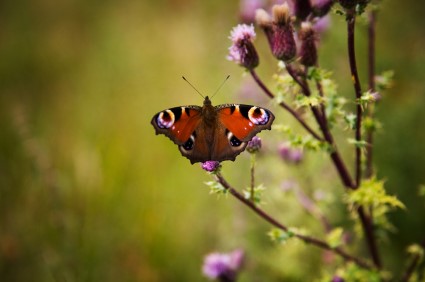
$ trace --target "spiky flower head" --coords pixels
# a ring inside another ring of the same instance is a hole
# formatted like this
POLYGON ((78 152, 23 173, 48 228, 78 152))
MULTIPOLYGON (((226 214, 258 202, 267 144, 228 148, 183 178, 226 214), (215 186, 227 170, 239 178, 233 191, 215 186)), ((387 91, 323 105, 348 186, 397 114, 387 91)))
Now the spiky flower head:
POLYGON ((315 32, 310 22, 304 22, 301 24, 301 28, 299 32, 299 38, 301 42, 300 53, 300 61, 302 65, 308 66, 312 66, 316 65, 317 61, 317 54, 316 39, 315 32))
POLYGON ((289 5, 286 3, 279 5, 274 5, 272 8, 272 18, 263 9, 257 10, 256 17, 256 22, 264 31, 267 37, 273 55, 278 59, 284 61, 292 60, 296 54, 296 45, 294 35, 294 30, 292 24, 289 5))
POLYGON ((229 51, 228 60, 233 61, 246 68, 251 70, 258 66, 259 62, 258 54, 253 44, 253 40, 257 37, 253 25, 240 24, 232 29, 231 33, 230 38, 233 44, 229 47, 229 51))
POLYGON ((236 281, 236 277, 238 272, 242 266, 244 258, 244 252, 241 250, 236 250, 230 253, 211 253, 205 257, 204 262, 202 269, 204 275, 211 279, 219 279, 222 281, 236 281))
POLYGON ((201 164, 202 169, 203 169, 208 172, 213 172, 217 171, 220 167, 220 162, 216 161, 207 161, 201 164))
POLYGON ((246 149, 249 153, 254 153, 258 152, 261 148, 262 146, 262 142, 260 137, 254 136, 248 143, 246 149))

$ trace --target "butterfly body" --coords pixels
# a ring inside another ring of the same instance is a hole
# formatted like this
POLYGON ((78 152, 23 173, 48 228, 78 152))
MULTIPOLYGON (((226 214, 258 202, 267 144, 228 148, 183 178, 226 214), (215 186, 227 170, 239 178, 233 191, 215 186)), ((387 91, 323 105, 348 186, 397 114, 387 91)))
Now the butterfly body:
POLYGON ((210 99, 206 96, 202 107, 198 106, 184 106, 171 108, 158 113, 153 117, 151 122, 154 127, 157 134, 163 134, 170 138, 178 146, 181 153, 190 160, 192 164, 197 162, 214 161, 235 160, 236 156, 244 150, 248 142, 260 131, 266 129, 270 129, 274 119, 274 115, 269 110, 255 106, 236 104, 227 104, 212 106, 210 99))

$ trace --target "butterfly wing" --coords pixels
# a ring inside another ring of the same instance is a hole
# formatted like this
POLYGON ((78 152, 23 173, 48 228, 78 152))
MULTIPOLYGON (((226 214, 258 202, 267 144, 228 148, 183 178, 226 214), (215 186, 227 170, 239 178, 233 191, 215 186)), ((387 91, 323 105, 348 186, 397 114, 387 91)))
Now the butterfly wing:
POLYGON ((269 110, 256 106, 237 104, 231 105, 221 105, 216 107, 218 114, 218 120, 238 139, 245 142, 250 141, 256 134, 265 129, 270 130, 275 117, 269 110))
POLYGON ((227 104, 223 105, 220 105, 215 108, 217 112, 217 124, 214 144, 211 151, 212 159, 219 161, 230 160, 234 161, 237 155, 244 151, 249 141, 259 132, 266 129, 271 129, 271 126, 274 120, 274 115, 269 110, 255 106, 232 104, 227 104))
POLYGON ((201 107, 195 106, 184 106, 180 107, 176 107, 165 110, 158 113, 152 118, 151 123, 154 127, 157 135, 159 134, 163 134, 170 138, 174 143, 180 146, 184 146, 187 142, 191 142, 190 141, 191 136, 201 121, 201 107))

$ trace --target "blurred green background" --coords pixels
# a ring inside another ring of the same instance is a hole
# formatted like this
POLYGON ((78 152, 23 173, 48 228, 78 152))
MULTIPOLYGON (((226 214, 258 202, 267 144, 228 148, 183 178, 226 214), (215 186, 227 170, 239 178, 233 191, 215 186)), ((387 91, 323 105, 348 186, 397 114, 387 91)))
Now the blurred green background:
MULTIPOLYGON (((277 112, 276 124, 287 124, 299 129, 291 118, 266 100, 258 101, 240 94, 248 83, 251 92, 262 94, 243 74, 243 69, 226 60, 229 30, 239 22, 239 3, 235 1, 162 0, 158 1, 85 1, 19 0, 0 2, 0 281, 203 281, 201 270, 203 256, 212 251, 230 251, 238 247, 246 250, 247 262, 241 281, 300 281, 301 277, 318 277, 322 252, 297 242, 282 246, 273 245, 266 235, 270 227, 233 199, 211 195, 204 183, 210 179, 197 164, 192 166, 166 137, 155 135, 149 120, 155 113, 169 107, 202 103, 202 99, 180 78, 184 74, 204 95, 213 92, 228 73, 232 77, 212 103, 258 103, 277 112)), ((425 183, 425 137, 424 114, 425 31, 422 20, 423 2, 387 0, 380 12, 377 33, 377 71, 395 69, 395 86, 386 93, 378 111, 384 127, 377 137, 375 162, 380 177, 386 179, 389 191, 399 196, 409 209, 393 214, 392 220, 399 231, 390 236, 391 244, 383 241, 386 267, 397 270, 404 267, 405 245, 421 240, 425 231, 424 200, 417 197, 418 186, 425 183)), ((319 224, 305 213, 291 195, 287 195, 279 189, 281 181, 292 179, 311 184, 303 187, 311 193, 320 188, 332 199, 322 207, 334 224, 345 224, 346 209, 337 201, 342 189, 327 158, 310 154, 300 166, 287 166, 276 157, 276 144, 286 138, 280 133, 272 131, 261 134, 270 157, 259 160, 258 181, 267 184, 265 208, 288 225, 306 228, 320 237, 324 235, 319 224)), ((322 67, 333 70, 341 92, 348 97, 353 94, 349 80, 343 19, 333 15, 330 29, 323 38, 320 51, 322 67)), ((235 187, 243 188, 249 184, 249 157, 245 154, 234 163, 226 161, 223 171, 235 187)), ((276 68, 263 35, 258 32, 257 44, 261 61, 259 72, 273 89, 271 75, 276 68)), ((359 65, 365 66, 365 27, 360 23, 357 36, 359 65)), ((352 157, 352 150, 346 150, 346 159, 352 157)))

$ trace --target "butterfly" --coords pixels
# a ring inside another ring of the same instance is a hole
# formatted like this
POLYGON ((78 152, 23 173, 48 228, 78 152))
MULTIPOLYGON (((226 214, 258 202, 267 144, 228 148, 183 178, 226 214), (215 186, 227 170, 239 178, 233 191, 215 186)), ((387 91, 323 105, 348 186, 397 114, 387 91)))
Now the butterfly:
POLYGON ((236 104, 224 104, 216 106, 212 106, 211 100, 206 95, 202 107, 193 105, 176 107, 164 110, 154 115, 151 122, 157 134, 163 134, 170 138, 178 147, 182 155, 190 160, 192 164, 197 162, 235 160, 236 156, 245 150, 248 143, 256 134, 265 129, 270 130, 275 117, 272 112, 264 108, 250 105, 236 104))

